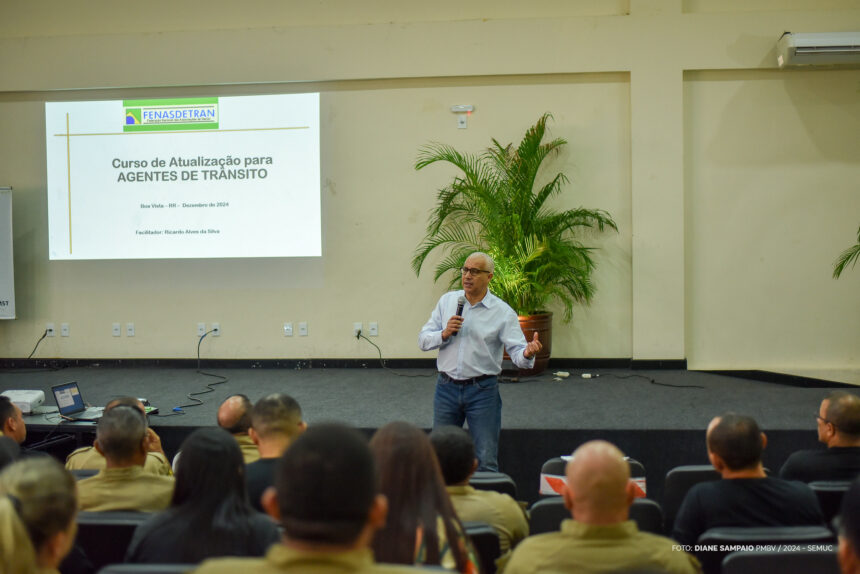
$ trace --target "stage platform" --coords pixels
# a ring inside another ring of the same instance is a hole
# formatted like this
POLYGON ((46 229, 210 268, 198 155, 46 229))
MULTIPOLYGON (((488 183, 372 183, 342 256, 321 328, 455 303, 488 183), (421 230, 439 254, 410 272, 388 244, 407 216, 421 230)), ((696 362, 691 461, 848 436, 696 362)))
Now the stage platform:
MULTIPOLYGON (((537 499, 540 467, 547 458, 569 453, 584 441, 601 437, 616 443, 625 453, 646 465, 648 497, 661 501, 663 477, 670 468, 683 464, 707 464, 704 430, 712 417, 729 410, 754 416, 770 438, 764 461, 775 473, 793 450, 817 447, 815 415, 822 397, 831 389, 847 385, 792 377, 778 382, 751 380, 749 372, 743 377, 683 370, 589 369, 592 379, 581 378, 582 369, 572 369, 567 379, 555 380, 551 372, 520 382, 502 383, 503 427, 500 445, 500 469, 514 477, 519 487, 519 498, 531 502, 537 499)), ((435 373, 434 369, 328 368, 206 368, 206 372, 226 377, 227 381, 213 386, 214 391, 197 396, 204 404, 183 408, 184 414, 174 414, 174 407, 191 404, 186 394, 203 390, 221 379, 196 372, 195 368, 139 366, 125 367, 92 365, 52 370, 9 368, 0 371, 0 389, 40 389, 46 392, 47 404, 53 404, 51 385, 77 380, 87 402, 98 407, 115 397, 128 395, 146 398, 160 411, 151 421, 169 455, 175 453, 184 437, 196 427, 214 425, 217 407, 230 394, 244 393, 253 401, 272 392, 286 392, 300 401, 308 424, 324 421, 342 421, 370 432, 389 422, 401 419, 426 429, 431 426, 435 373)), ((69 436, 58 455, 78 444, 90 444, 94 433, 94 424, 60 422, 57 415, 27 417, 29 444, 48 438, 69 436)))

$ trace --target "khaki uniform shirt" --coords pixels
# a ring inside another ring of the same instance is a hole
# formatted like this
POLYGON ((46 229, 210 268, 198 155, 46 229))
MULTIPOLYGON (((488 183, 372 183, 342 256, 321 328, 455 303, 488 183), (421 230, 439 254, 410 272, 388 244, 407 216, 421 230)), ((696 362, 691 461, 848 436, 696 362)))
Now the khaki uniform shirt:
POLYGON ((243 456, 245 464, 257 461, 261 457, 257 446, 246 433, 245 435, 233 435, 239 446, 243 456))
POLYGON ((120 510, 150 512, 156 512, 167 508, 170 504, 174 487, 174 477, 160 476, 146 473, 140 465, 131 467, 104 469, 94 476, 77 482, 79 509, 85 511, 116 511, 120 510))
POLYGON ((640 532, 632 520, 609 526, 592 526, 565 519, 559 532, 536 535, 526 539, 515 549, 505 570, 505 574, 516 574, 546 572, 574 572, 586 574, 599 574, 633 569, 664 572, 670 574, 696 574, 702 571, 696 558, 675 548, 676 544, 673 540, 653 534, 640 532))
MULTIPOLYGON (((81 470, 86 469, 101 470, 106 468, 106 459, 93 446, 78 448, 68 455, 65 466, 68 470, 81 470)), ((169 476, 173 474, 169 463, 165 455, 159 452, 148 452, 146 461, 144 465, 144 471, 152 474, 169 476)))
POLYGON ((480 490, 468 486, 448 486, 447 489, 456 512, 461 521, 472 522, 483 522, 489 524, 499 535, 500 547, 503 554, 514 546, 529 534, 529 527, 525 513, 517 502, 508 495, 494 491, 480 490))
POLYGON ((280 543, 271 547, 264 558, 218 558, 205 561, 198 569, 194 570, 194 574, 234 574, 238 572, 245 574, 277 574, 285 572, 293 572, 305 574, 321 574, 351 572, 366 574, 382 574, 413 573, 421 570, 399 565, 384 565, 374 563, 372 553, 369 549, 365 549, 334 553, 322 552, 309 552, 290 549, 280 543))

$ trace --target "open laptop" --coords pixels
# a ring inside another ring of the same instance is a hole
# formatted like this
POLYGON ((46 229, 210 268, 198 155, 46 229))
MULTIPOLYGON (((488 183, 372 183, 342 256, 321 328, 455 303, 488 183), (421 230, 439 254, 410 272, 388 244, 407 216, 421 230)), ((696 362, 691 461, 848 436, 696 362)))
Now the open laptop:
POLYGON ((86 407, 77 382, 69 382, 63 384, 52 386, 52 390, 60 415, 68 419, 84 421, 93 421, 97 420, 102 416, 104 407, 86 407))

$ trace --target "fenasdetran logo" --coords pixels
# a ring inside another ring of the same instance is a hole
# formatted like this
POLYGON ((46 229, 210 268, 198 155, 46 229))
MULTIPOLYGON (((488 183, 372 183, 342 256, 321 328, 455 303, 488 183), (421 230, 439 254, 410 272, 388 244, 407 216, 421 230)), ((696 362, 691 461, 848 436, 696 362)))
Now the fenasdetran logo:
POLYGON ((125 115, 123 125, 123 132, 196 130, 207 129, 218 129, 219 121, 218 98, 210 98, 159 99, 155 100, 123 100, 125 115))

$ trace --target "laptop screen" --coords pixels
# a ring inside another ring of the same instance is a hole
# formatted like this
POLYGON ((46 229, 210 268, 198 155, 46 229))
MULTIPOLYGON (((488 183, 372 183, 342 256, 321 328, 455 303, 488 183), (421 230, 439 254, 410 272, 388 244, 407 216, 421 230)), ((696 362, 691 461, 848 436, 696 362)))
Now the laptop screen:
POLYGON ((71 414, 85 410, 85 406, 78 386, 77 381, 51 387, 53 392, 60 414, 65 415, 71 414))

